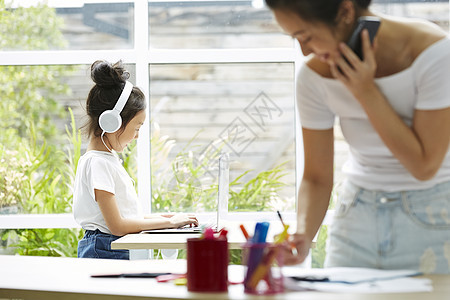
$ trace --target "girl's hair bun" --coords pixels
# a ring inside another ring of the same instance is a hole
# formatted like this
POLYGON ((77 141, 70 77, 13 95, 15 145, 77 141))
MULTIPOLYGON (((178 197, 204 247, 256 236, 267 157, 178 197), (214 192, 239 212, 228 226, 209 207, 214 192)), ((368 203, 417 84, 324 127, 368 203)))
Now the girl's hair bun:
POLYGON ((130 76, 129 72, 125 70, 123 66, 122 61, 119 61, 114 64, 108 62, 103 60, 96 60, 91 66, 91 77, 95 84, 102 88, 110 88, 116 86, 121 86, 130 76))

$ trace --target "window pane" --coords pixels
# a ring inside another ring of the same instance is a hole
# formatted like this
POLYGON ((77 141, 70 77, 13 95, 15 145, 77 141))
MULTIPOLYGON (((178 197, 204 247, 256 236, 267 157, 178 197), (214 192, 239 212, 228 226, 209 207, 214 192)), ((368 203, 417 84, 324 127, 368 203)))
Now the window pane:
POLYGON ((271 13, 267 8, 258 8, 251 4, 263 1, 185 1, 155 2, 149 1, 150 48, 245 48, 268 47, 293 47, 292 38, 282 34, 271 13))
POLYGON ((448 32, 449 30, 449 1, 445 0, 434 0, 430 1, 424 0, 375 0, 373 6, 374 10, 390 15, 426 19, 440 26, 444 30, 448 32))
MULTIPOLYGON (((71 134, 71 118, 67 108, 72 108, 76 128, 80 127, 86 121, 85 102, 89 91, 93 84, 89 73, 90 65, 39 65, 35 66, 0 66, 0 91, 2 98, 0 105, 0 180, 0 214, 29 213, 33 214, 50 213, 71 213, 72 189, 71 189, 77 155, 84 154, 87 146, 87 140, 83 137, 82 141, 74 142, 66 131, 66 125, 71 134), (75 148, 79 147, 78 153, 75 148)), ((131 81, 134 83, 135 65, 124 65, 132 75, 131 81)))
POLYGON ((65 1, 66 5, 55 7, 49 7, 36 1, 35 6, 21 7, 16 7, 6 10, 0 19, 1 28, 0 33, 1 41, 0 48, 4 50, 60 50, 65 49, 74 50, 127 49, 133 47, 134 33, 134 3, 89 3, 65 1))
POLYGON ((198 212, 215 210, 217 195, 217 152, 229 152, 231 157, 230 172, 230 190, 229 211, 273 211, 277 209, 295 211, 295 157, 294 134, 295 130, 294 97, 294 65, 290 63, 269 63, 265 64, 201 64, 179 65, 150 65, 150 96, 152 131, 152 211, 194 211, 198 212), (242 175, 238 184, 232 182, 242 175))

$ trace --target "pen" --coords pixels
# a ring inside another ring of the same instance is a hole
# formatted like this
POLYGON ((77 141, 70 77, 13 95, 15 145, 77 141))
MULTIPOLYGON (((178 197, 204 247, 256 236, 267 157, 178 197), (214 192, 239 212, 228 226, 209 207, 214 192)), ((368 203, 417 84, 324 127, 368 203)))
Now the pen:
POLYGON ((280 220, 283 226, 285 226, 285 224, 282 218, 281 214, 279 210, 277 210, 277 213, 280 220))
POLYGON ((250 237, 248 233, 243 224, 242 224, 239 226, 244 236, 247 241, 251 238, 250 237))
POLYGON ((170 274, 169 272, 169 274, 157 276, 156 279, 157 282, 166 282, 179 279, 182 278, 186 278, 187 275, 185 274, 170 274))
POLYGON ((96 274, 90 276, 93 278, 155 278, 159 276, 165 275, 169 275, 172 273, 149 273, 143 272, 145 273, 129 273, 109 274, 96 274))
POLYGON ((328 277, 324 276, 323 277, 319 276, 293 276, 289 277, 297 281, 317 282, 328 282, 330 281, 328 277))

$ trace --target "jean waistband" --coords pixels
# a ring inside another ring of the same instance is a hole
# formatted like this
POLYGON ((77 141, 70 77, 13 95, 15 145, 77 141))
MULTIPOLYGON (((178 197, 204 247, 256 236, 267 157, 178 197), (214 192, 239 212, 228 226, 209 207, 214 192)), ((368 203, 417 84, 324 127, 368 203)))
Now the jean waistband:
POLYGON ((85 230, 85 236, 88 237, 98 235, 107 235, 112 237, 116 239, 120 238, 122 236, 117 236, 112 234, 103 232, 98 229, 94 230, 85 230))
POLYGON ((365 202, 374 203, 379 203, 383 204, 400 201, 414 195, 429 194, 437 195, 441 193, 448 193, 450 190, 450 181, 446 182, 440 183, 430 188, 421 190, 411 190, 405 191, 389 192, 373 190, 369 190, 355 185, 349 181, 344 182, 344 188, 354 194, 358 196, 358 198, 365 202))
POLYGON ((98 229, 94 230, 85 230, 85 236, 90 236, 100 234, 104 233, 102 232, 98 229))

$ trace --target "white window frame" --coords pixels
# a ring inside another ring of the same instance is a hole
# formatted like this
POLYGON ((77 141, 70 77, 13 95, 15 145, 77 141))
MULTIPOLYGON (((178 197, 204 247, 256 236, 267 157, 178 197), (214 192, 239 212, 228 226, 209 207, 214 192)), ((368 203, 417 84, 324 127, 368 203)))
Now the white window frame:
MULTIPOLYGON (((133 49, 115 50, 78 50, 56 51, 2 51, 0 57, 0 65, 75 65, 84 64, 89 65, 97 59, 105 59, 113 62, 121 59, 128 64, 136 64, 136 83, 141 89, 149 100, 149 65, 154 64, 238 63, 268 63, 281 62, 294 63, 296 71, 303 60, 298 43, 291 49, 282 48, 232 49, 149 49, 148 36, 148 7, 150 2, 162 2, 162 0, 96 0, 70 1, 70 5, 66 0, 46 0, 47 4, 52 7, 80 7, 85 3, 134 3, 134 36, 141 38, 135 40, 133 49), (138 24, 146 24, 139 27, 138 24)), ((0 216, 0 229, 29 228, 76 228, 80 226, 73 220, 72 214, 50 214, 22 215, 6 215, 0 216)), ((151 213, 151 171, 149 166, 148 168, 138 168, 138 179, 140 183, 148 180, 149 184, 138 184, 138 195, 145 212, 151 213)), ((150 166, 150 128, 149 117, 141 128, 140 135, 137 146, 137 154, 140 165, 150 166)), ((300 122, 296 116, 296 192, 298 190, 303 170, 302 144, 300 122)), ((30 0, 14 0, 14 7, 33 5, 40 1, 30 0)), ((273 219, 273 214, 259 214, 248 213, 249 217, 257 219, 262 217, 273 219)), ((296 222, 296 212, 285 213, 285 220, 296 222)), ((165 2, 185 2, 195 1, 199 2, 212 0, 165 0, 165 2)), ((323 224, 328 224, 333 212, 329 210, 323 224)), ((148 104, 147 115, 152 115, 148 104)), ((233 0, 247 2, 249 0, 233 0)), ((218 2, 228 0, 214 0, 218 2)))
MULTIPOLYGON (((154 0, 147 1, 137 0, 85 0, 81 3, 73 2, 68 5, 65 0, 49 0, 47 5, 55 7, 81 6, 85 3, 134 3, 134 36, 140 38, 135 40, 133 48, 121 50, 73 50, 51 51, 2 51, 0 57, 0 65, 79 65, 84 64, 89 65, 97 59, 105 59, 109 61, 117 61, 121 59, 128 64, 135 64, 136 70, 136 85, 141 88, 147 99, 149 99, 149 64, 194 64, 217 63, 294 63, 296 71, 302 59, 301 51, 297 45, 291 48, 224 49, 149 49, 148 12, 149 2, 162 2, 154 0)), ((0 229, 27 228, 80 228, 73 218, 72 214, 47 214, 25 215, 20 214, 0 216, 0 229)), ((151 171, 149 166, 148 168, 138 168, 138 195, 145 213, 151 213, 151 171), (150 184, 141 184, 146 182, 150 184)), ((150 166, 150 118, 149 116, 140 131, 140 137, 137 144, 137 157, 139 165, 150 166)), ((299 123, 296 117, 296 125, 297 131, 296 146, 297 168, 296 173, 297 191, 300 180, 297 175, 302 173, 303 163, 298 151, 302 149, 301 138, 297 137, 300 131, 299 123)), ((15 5, 24 6, 33 5, 37 1, 29 0, 14 1, 15 5)), ((295 211, 284 216, 286 220, 295 220, 295 211)), ((165 0, 168 2, 188 2, 192 0, 165 0)), ((150 105, 147 105, 147 115, 151 116, 150 105)), ((193 0, 199 2, 209 0, 193 0)), ((247 2, 249 0, 236 0, 247 2)), ((219 2, 227 0, 215 0, 219 2)))

